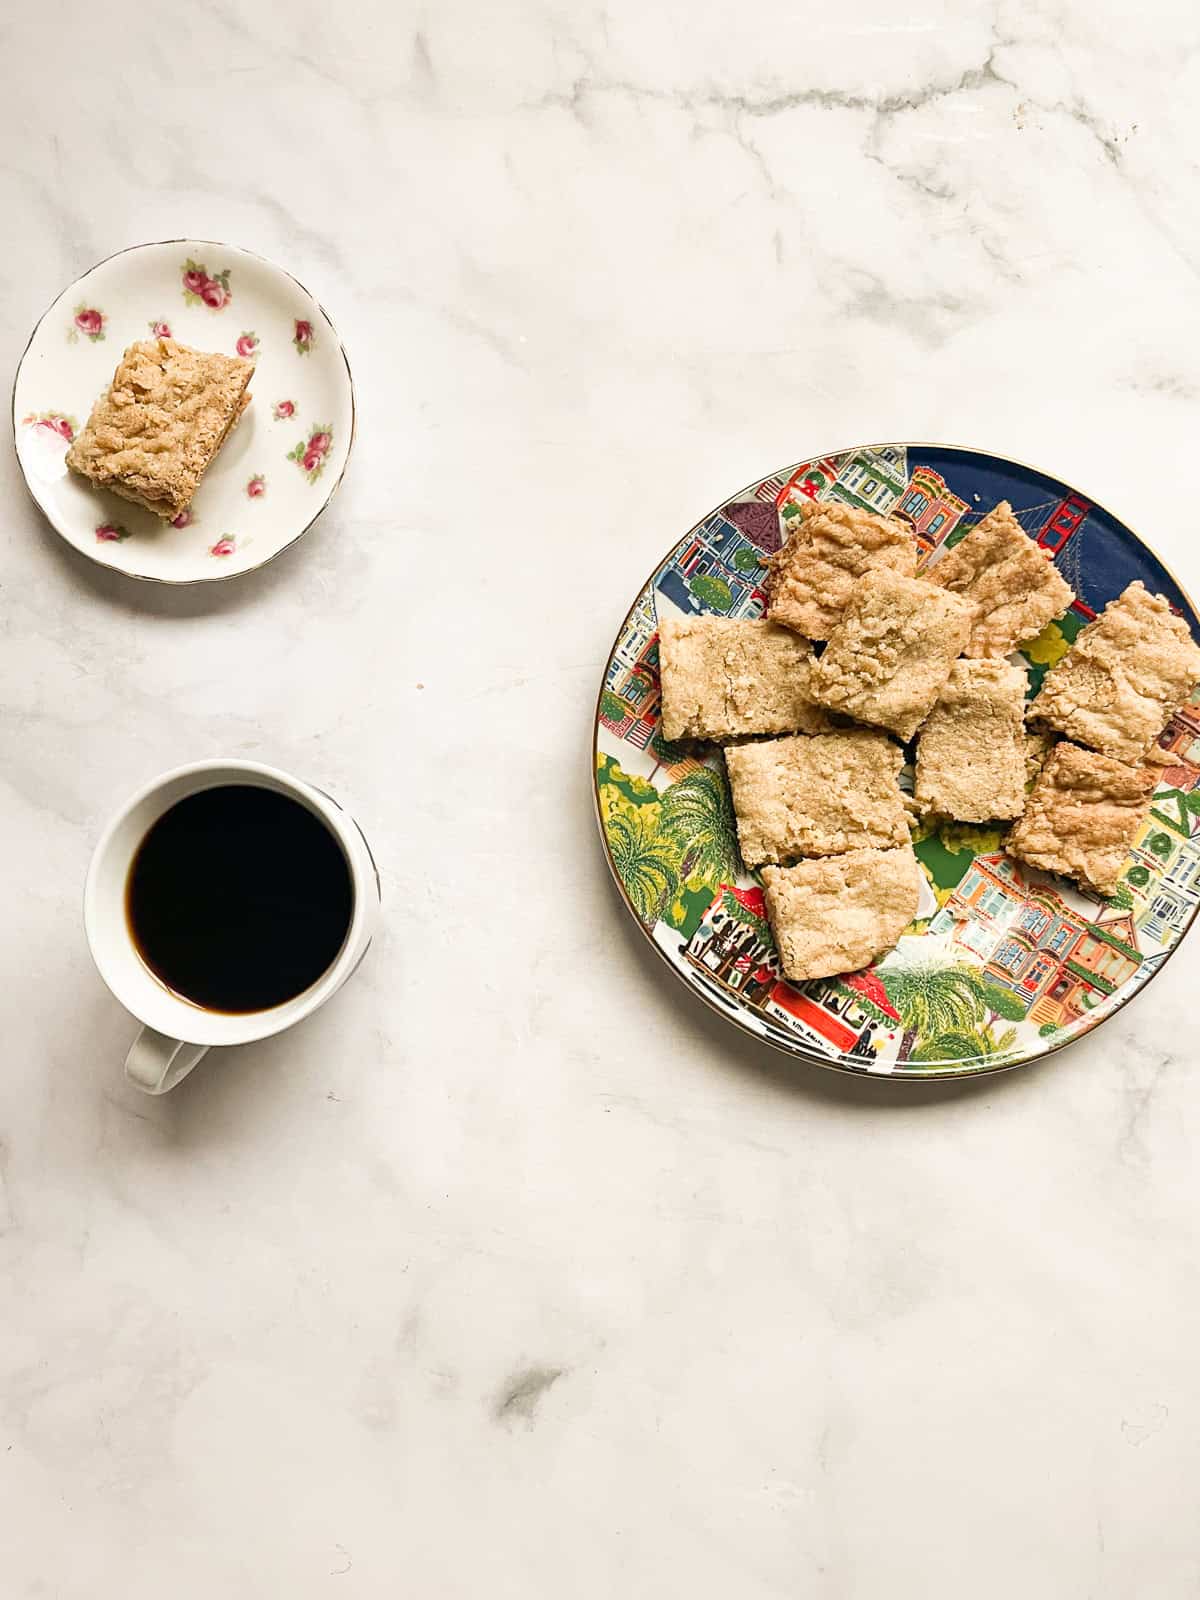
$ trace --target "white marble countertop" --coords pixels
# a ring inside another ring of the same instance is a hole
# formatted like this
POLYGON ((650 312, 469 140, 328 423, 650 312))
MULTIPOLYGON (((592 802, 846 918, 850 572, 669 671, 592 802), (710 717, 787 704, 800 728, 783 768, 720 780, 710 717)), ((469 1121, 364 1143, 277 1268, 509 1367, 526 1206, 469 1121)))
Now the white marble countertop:
POLYGON ((1187 952, 1099 1035, 1029 1071, 945 1089, 848 1081, 765 1053, 692 1002, 648 954, 608 883, 588 798, 590 713, 611 634, 650 567, 694 517, 768 468, 856 440, 914 437, 985 445, 1071 479, 1144 532, 1191 586, 1200 586, 1192 504, 1200 254, 1200 27, 1194 7, 1154 0, 1135 26, 1124 7, 1058 0, 966 7, 853 0, 840 7, 451 0, 439 6, 90 6, 17 8, 0 27, 1 346, 10 372, 44 304, 92 261, 132 242, 185 234, 236 241, 287 264, 331 309, 355 366, 361 427, 345 486, 313 534, 259 575, 181 593, 135 586, 72 555, 26 502, 11 452, 1 455, 5 1052, 0 1084, 0 1574, 5 1600, 390 1597, 1087 1600, 1196 1594, 1200 1305, 1194 957, 1187 952), (295 1033, 211 1058, 161 1102, 124 1087, 119 1066, 134 1028, 92 970, 80 924, 81 879, 102 818, 138 783, 176 762, 225 752, 280 764, 332 788, 363 820, 384 875, 385 931, 353 984, 295 1033))

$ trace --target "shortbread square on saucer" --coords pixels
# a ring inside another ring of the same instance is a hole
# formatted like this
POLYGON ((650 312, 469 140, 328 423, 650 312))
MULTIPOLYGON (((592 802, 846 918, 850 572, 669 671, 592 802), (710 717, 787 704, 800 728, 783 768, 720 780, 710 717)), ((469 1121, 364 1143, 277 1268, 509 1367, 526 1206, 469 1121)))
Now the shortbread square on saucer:
POLYGON ((163 519, 172 520, 189 506, 200 480, 251 399, 247 391, 255 363, 241 358, 197 351, 166 337, 134 343, 127 349, 105 394, 97 401, 87 423, 66 454, 69 468, 163 519))

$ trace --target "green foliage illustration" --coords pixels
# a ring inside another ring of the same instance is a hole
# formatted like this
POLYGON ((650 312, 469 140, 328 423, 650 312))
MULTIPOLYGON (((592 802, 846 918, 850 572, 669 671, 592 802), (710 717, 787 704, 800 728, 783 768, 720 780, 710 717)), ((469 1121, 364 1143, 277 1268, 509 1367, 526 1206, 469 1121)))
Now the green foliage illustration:
POLYGON ((1018 1032, 1011 1027, 997 1033, 994 1026, 999 1020, 1020 1021, 1027 1013, 1019 998, 987 980, 980 971, 964 964, 922 960, 887 965, 878 972, 890 1002, 902 1018, 904 1029, 898 1059, 930 1064, 1004 1054, 1013 1048, 1018 1032))
POLYGON ((734 920, 751 929, 762 944, 769 949, 774 948, 774 938, 769 923, 763 918, 758 916, 732 893, 727 890, 722 899, 722 909, 734 920))
POLYGON ((689 580, 689 587, 692 593, 703 605, 720 612, 728 611, 733 602, 733 594, 727 582, 723 579, 701 574, 689 580))
POLYGON ((722 884, 735 882, 739 871, 735 825, 728 790, 723 774, 708 768, 693 769, 661 792, 645 780, 625 772, 611 756, 599 756, 597 778, 603 827, 616 870, 639 917, 649 926, 660 919, 690 938, 722 884))
POLYGON ((652 924, 657 920, 665 904, 678 888, 677 854, 671 841, 659 833, 654 820, 647 812, 636 808, 625 808, 613 811, 606 821, 605 830, 614 863, 636 913, 645 924, 652 924))
POLYGON ((716 884, 735 880, 739 867, 734 816, 727 785, 719 775, 707 767, 685 775, 664 792, 661 824, 662 830, 677 843, 681 853, 681 871, 685 878, 697 873, 716 884))
POLYGON ((656 725, 648 745, 648 749, 655 759, 656 767, 664 765, 671 766, 678 764, 691 754, 691 749, 686 741, 669 741, 663 735, 661 722, 656 725))
POLYGON ((611 691, 605 690, 601 696, 600 708, 602 716, 611 723, 623 723, 631 713, 631 709, 625 701, 611 691))

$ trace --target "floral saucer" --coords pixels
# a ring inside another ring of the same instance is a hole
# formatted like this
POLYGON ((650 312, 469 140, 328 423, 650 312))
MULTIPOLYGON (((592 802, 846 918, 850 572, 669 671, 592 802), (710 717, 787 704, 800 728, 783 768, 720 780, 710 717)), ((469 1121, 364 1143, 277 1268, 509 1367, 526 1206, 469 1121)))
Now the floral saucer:
POLYGON ((1200 910, 1200 703, 1182 707, 1158 738, 1158 787, 1113 894, 1106 899, 1019 864, 1004 853, 1004 827, 922 821, 913 840, 923 879, 917 915, 894 950, 863 971, 796 985, 782 977, 759 882, 741 863, 723 763, 716 749, 665 741, 659 720, 658 621, 665 614, 763 615, 765 563, 805 502, 827 499, 897 516, 911 527, 925 571, 1001 498, 1010 501, 1020 524, 1068 580, 1077 597, 1068 611, 1020 649, 1031 697, 1086 624, 1135 578, 1167 598, 1200 639, 1198 613, 1167 569, 1130 529, 1080 491, 1033 469, 982 451, 898 442, 846 450, 784 468, 737 493, 680 538, 638 594, 606 662, 596 711, 593 755, 596 808, 608 861, 627 908, 656 952, 697 997, 743 1030, 782 1051, 843 1071, 911 1078, 972 1076, 1035 1061, 1102 1024, 1145 986, 1180 943, 1200 910))
POLYGON ((13 421, 18 461, 34 499, 61 537, 91 559, 137 578, 170 583, 193 583, 227 578, 260 567, 299 538, 327 506, 346 468, 354 433, 354 394, 346 353, 327 314, 305 288, 281 268, 246 250, 209 241, 179 240, 136 246, 105 259, 61 293, 37 324, 18 368, 13 388, 13 421), (68 470, 64 456, 130 343, 158 336, 171 337, 197 349, 253 358, 257 364, 247 410, 200 484, 191 507, 169 525, 68 470))

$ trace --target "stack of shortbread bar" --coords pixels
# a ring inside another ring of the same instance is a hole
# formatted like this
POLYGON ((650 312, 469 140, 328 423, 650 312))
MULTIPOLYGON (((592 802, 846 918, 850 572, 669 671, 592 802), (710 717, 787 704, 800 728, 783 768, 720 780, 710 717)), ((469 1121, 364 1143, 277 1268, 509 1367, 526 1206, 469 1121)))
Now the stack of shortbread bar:
POLYGON ((1067 876, 1092 892, 1111 894, 1155 785, 1154 768, 1146 764, 1158 735, 1200 680, 1200 648, 1166 601, 1134 582, 1082 631, 1026 710, 1026 671, 1011 654, 1072 604, 1072 590, 1002 502, 918 578, 916 542, 907 524, 835 501, 806 505, 783 548, 767 560, 769 621, 666 614, 659 617, 663 736, 723 744, 744 864, 759 871, 784 973, 795 982, 856 970, 891 949, 917 912, 921 879, 899 779, 905 756, 897 740, 916 740, 914 804, 919 813, 941 820, 1012 823, 1005 849, 1025 863, 1067 876), (1047 732, 1026 733, 1026 719, 1047 732))

